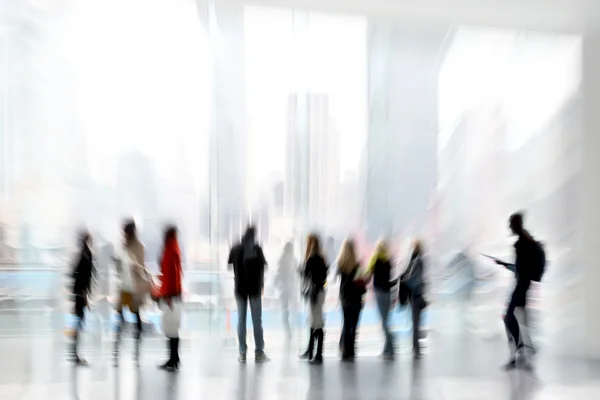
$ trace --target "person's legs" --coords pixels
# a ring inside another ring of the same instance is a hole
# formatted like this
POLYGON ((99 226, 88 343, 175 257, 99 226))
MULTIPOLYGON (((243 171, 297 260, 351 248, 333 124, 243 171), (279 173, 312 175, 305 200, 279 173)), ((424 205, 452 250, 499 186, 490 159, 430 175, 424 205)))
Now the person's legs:
POLYGON ((317 342, 317 351, 312 363, 316 363, 318 364, 322 363, 322 355, 324 339, 324 331, 323 329, 324 325, 323 308, 325 297, 325 291, 321 290, 315 299, 314 304, 311 301, 312 326, 315 330, 315 338, 317 342))
POLYGON ((344 321, 343 332, 343 346, 342 359, 350 359, 354 357, 354 340, 355 336, 354 319, 354 315, 355 311, 353 305, 343 305, 343 317, 344 321))
POLYGON ((389 328, 389 312, 391 301, 390 292, 375 290, 377 304, 385 337, 384 351, 384 355, 392 356, 394 351, 393 344, 393 337, 389 328))
POLYGON ((255 344, 255 355, 257 358, 264 357, 264 340, 262 322, 262 299, 260 295, 249 298, 250 307, 252 320, 253 324, 253 328, 255 344))
POLYGON ((88 364, 85 360, 79 356, 78 348, 80 332, 82 328, 84 321, 85 314, 84 312, 86 304, 85 297, 83 296, 77 295, 75 299, 75 314, 77 319, 75 328, 74 332, 72 353, 73 361, 78 364, 88 364))
POLYGON ((522 345, 523 345, 523 348, 529 350, 528 356, 534 356, 537 351, 530 334, 530 329, 527 310, 527 306, 520 306, 515 308, 514 313, 516 319, 519 327, 522 345))
POLYGON ((135 316, 136 320, 136 332, 134 338, 135 342, 134 355, 134 360, 138 365, 139 363, 140 349, 141 345, 143 328, 142 320, 140 314, 139 309, 132 311, 135 316))
POLYGON ((522 346, 519 324, 515 315, 515 310, 519 302, 519 295, 516 290, 512 296, 504 318, 504 322, 506 329, 509 343, 510 357, 507 367, 511 367, 516 365, 517 354, 522 346))
POLYGON ((342 306, 342 328, 340 333, 339 346, 339 351, 341 355, 343 355, 344 349, 344 343, 345 327, 344 310, 342 306))
POLYGON ((238 324, 237 328, 240 358, 241 361, 245 361, 246 351, 247 353, 246 332, 247 306, 248 302, 248 298, 240 295, 236 295, 237 308, 238 316, 238 324))
POLYGON ((420 357, 421 353, 419 340, 420 336, 420 319, 422 308, 417 304, 411 304, 412 308, 413 332, 413 353, 416 358, 420 357))
POLYGON ((177 338, 173 338, 173 363, 175 368, 177 368, 178 367, 180 362, 179 351, 179 345, 180 341, 179 337, 175 337, 177 338))
POLYGON ((356 343, 358 332, 358 324, 360 316, 361 303, 352 305, 351 314, 351 322, 350 320, 351 328, 351 335, 350 339, 351 341, 351 345, 350 349, 352 358, 356 356, 356 343))
POLYGON ((291 332, 290 315, 290 306, 289 295, 286 293, 282 293, 280 299, 282 307, 282 311, 283 323, 284 328, 289 337, 291 336, 292 330, 291 332))
POLYGON ((117 324, 115 328, 115 337, 113 353, 115 364, 115 366, 118 362, 119 349, 121 337, 122 330, 124 321, 123 314, 123 307, 126 300, 127 293, 121 291, 120 295, 119 304, 117 308, 117 324))

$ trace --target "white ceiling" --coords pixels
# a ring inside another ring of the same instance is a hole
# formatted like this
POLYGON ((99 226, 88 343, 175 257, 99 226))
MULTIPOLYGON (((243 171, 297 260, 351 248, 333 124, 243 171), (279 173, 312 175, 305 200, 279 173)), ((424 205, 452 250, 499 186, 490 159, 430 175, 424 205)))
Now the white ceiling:
POLYGON ((409 23, 424 24, 463 24, 545 30, 581 32, 591 18, 596 21, 594 25, 600 29, 600 0, 218 0, 224 1, 275 6, 289 7, 377 16, 396 19, 409 23))
MULTIPOLYGON (((550 30, 566 32, 581 32, 585 27, 590 28, 590 21, 594 27, 600 31, 600 0, 215 0, 219 3, 236 3, 286 7, 376 16, 394 19, 409 24, 445 25, 452 24, 460 24, 505 27, 540 30, 550 30)), ((36 9, 47 13, 53 8, 65 7, 74 0, 0 0, 0 26, 5 26, 36 9)), ((192 1, 207 2, 211 0, 188 0, 192 1)), ((77 0, 91 2, 100 0, 77 0)))

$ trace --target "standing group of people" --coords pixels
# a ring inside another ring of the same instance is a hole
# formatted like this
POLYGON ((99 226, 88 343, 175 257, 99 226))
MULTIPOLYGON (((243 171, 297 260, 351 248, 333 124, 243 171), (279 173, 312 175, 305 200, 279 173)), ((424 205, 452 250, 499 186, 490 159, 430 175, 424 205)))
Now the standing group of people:
MULTIPOLYGON (((115 366, 119 364, 119 352, 124 321, 123 312, 126 306, 134 316, 136 327, 134 334, 134 362, 139 365, 140 349, 142 339, 143 327, 140 310, 150 296, 163 310, 163 329, 168 338, 169 360, 160 367, 169 370, 176 370, 179 366, 179 337, 178 332, 181 316, 182 277, 181 256, 177 239, 177 229, 173 226, 169 226, 165 229, 162 255, 160 257, 160 274, 156 277, 159 283, 155 285, 155 279, 145 266, 145 247, 138 238, 135 222, 131 220, 124 223, 122 230, 123 238, 122 245, 112 258, 118 275, 119 300, 116 308, 118 319, 115 335, 113 355, 115 366)), ((80 333, 84 320, 84 309, 88 306, 96 273, 92 250, 93 240, 91 234, 87 231, 80 233, 80 250, 73 271, 73 283, 72 292, 74 296, 76 323, 71 352, 72 359, 78 365, 87 365, 87 361, 79 353, 78 345, 80 333)))
MULTIPOLYGON (((362 267, 356 254, 354 242, 349 238, 343 243, 335 264, 335 276, 339 281, 339 297, 343 315, 343 324, 339 345, 342 361, 353 361, 356 354, 357 328, 368 287, 372 286, 385 338, 382 357, 389 360, 394 359, 394 339, 389 322, 390 311, 397 302, 411 307, 413 331, 413 353, 415 358, 421 358, 419 329, 422 311, 427 307, 424 251, 421 241, 415 241, 406 270, 397 278, 392 278, 393 264, 387 242, 379 241, 366 267, 362 267), (392 287, 399 285, 397 298, 392 287)), ((163 330, 168 338, 169 358, 160 368, 175 371, 179 366, 179 327, 181 319, 182 291, 182 276, 181 255, 175 226, 168 226, 165 230, 157 285, 145 265, 144 245, 139 241, 135 224, 131 219, 123 225, 123 244, 113 258, 119 280, 118 321, 114 345, 114 362, 118 365, 124 306, 135 316, 136 328, 134 335, 134 360, 138 365, 143 328, 140 310, 148 296, 156 301, 163 312, 163 330)), ((307 236, 304 258, 299 266, 294 257, 293 244, 287 243, 280 259, 276 282, 287 300, 293 298, 293 276, 298 273, 301 279, 301 294, 309 308, 309 339, 306 351, 299 357, 313 364, 322 364, 325 332, 324 308, 329 268, 318 235, 312 234, 307 236)), ((253 323, 256 362, 269 361, 265 348, 262 324, 262 301, 267 263, 261 247, 257 242, 255 228, 249 227, 238 244, 232 247, 228 260, 229 268, 233 270, 238 317, 239 362, 247 362, 246 322, 249 307, 253 323)), ((545 265, 544 249, 523 226, 523 215, 519 213, 510 217, 510 230, 519 238, 515 244, 516 257, 515 264, 493 259, 515 273, 517 282, 504 319, 512 352, 507 368, 512 368, 536 351, 527 332, 526 304, 528 290, 532 281, 541 281, 545 265)), ((86 231, 80 235, 80 251, 73 272, 74 312, 77 318, 71 353, 74 362, 79 365, 88 364, 78 351, 79 337, 96 272, 92 250, 92 236, 86 231)), ((285 324, 289 327, 289 306, 283 303, 285 324)))
MULTIPOLYGON (((399 282, 405 289, 401 292, 405 297, 401 304, 410 303, 413 315, 413 347, 415 359, 420 357, 419 335, 420 315, 426 304, 424 299, 425 285, 424 263, 422 256, 422 245, 417 241, 414 246, 408 268, 400 278, 392 278, 392 261, 386 241, 379 242, 367 268, 363 268, 358 259, 353 241, 349 239, 344 242, 335 263, 335 278, 339 280, 339 297, 343 315, 343 326, 339 344, 342 361, 351 361, 355 359, 357 329, 364 303, 364 297, 372 280, 385 339, 383 358, 394 359, 394 341, 389 322, 390 310, 396 302, 392 288, 399 282)), ((294 274, 299 273, 301 280, 301 294, 308 306, 309 339, 306 351, 299 357, 313 364, 322 364, 325 332, 324 306, 330 267, 323 253, 319 237, 315 233, 307 236, 304 258, 298 267, 293 252, 293 244, 287 243, 280 259, 275 281, 282 293, 282 307, 284 311, 284 324, 290 333, 289 309, 288 302, 293 298, 294 274)), ((267 268, 267 263, 261 248, 256 242, 254 227, 248 227, 240 243, 232 247, 229 258, 229 267, 234 271, 235 293, 238 311, 239 362, 247 362, 246 325, 248 304, 251 311, 255 343, 255 361, 262 362, 269 360, 264 350, 264 340, 262 324, 262 296, 264 289, 264 274, 267 268)))
MULTIPOLYGON (((421 358, 420 335, 421 314, 428 305, 426 294, 427 284, 423 244, 418 240, 414 242, 407 268, 397 279, 392 277, 393 263, 386 241, 379 241, 366 269, 361 266, 352 240, 348 239, 344 243, 337 258, 335 275, 339 280, 339 297, 343 315, 343 325, 339 345, 342 361, 353 361, 356 354, 356 344, 357 328, 368 287, 372 285, 385 339, 381 357, 390 360, 394 359, 394 339, 389 322, 390 311, 396 302, 410 307, 412 316, 413 354, 415 359, 421 358), (396 299, 392 288, 397 284, 398 288, 396 299)), ((509 302, 504 320, 511 350, 511 357, 506 367, 513 368, 520 362, 524 362, 537 352, 528 333, 526 307, 528 290, 532 281, 541 281, 546 261, 543 247, 523 226, 523 213, 514 213, 509 220, 509 226, 512 233, 518 237, 515 246, 516 256, 514 264, 495 259, 496 263, 504 266, 515 273, 516 285, 509 302)), ((249 303, 252 314, 256 347, 256 361, 260 362, 269 360, 264 351, 264 341, 262 325, 262 295, 264 288, 264 274, 267 264, 261 249, 256 242, 253 228, 249 227, 240 244, 232 248, 229 262, 235 273, 236 296, 238 304, 238 330, 240 361, 246 363, 246 308, 249 303)), ((309 308, 309 339, 306 351, 299 357, 315 365, 323 362, 323 354, 325 318, 323 313, 329 268, 317 235, 311 234, 307 236, 305 256, 298 269, 301 279, 301 293, 309 308)), ((284 248, 275 281, 282 291, 284 322, 290 333, 288 301, 293 297, 293 271, 297 268, 292 244, 288 243, 284 248)))

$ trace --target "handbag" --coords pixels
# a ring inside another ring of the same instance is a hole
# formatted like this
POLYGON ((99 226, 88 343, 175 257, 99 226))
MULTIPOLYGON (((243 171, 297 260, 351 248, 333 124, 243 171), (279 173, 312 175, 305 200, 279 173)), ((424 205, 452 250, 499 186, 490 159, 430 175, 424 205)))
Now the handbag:
POLYGON ((399 306, 406 306, 408 303, 410 292, 410 290, 406 284, 402 281, 401 280, 399 284, 398 295, 398 302, 399 306))
POLYGON ((174 338, 179 337, 179 329, 181 324, 182 308, 182 303, 180 299, 172 298, 169 305, 166 300, 161 299, 159 302, 159 308, 162 312, 161 327, 166 336, 170 338, 174 338))

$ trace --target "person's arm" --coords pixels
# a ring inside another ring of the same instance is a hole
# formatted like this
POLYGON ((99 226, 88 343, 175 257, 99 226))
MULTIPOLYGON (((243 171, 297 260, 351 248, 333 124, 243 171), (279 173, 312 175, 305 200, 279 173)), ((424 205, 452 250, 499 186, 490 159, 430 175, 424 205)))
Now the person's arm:
POLYGON ((229 270, 229 271, 233 270, 233 266, 235 257, 235 246, 231 248, 228 258, 227 270, 229 270))
POLYGON ((494 259, 494 262, 499 265, 503 266, 510 271, 514 273, 516 272, 516 263, 514 264, 508 263, 498 259, 494 259))
POLYGON ((265 277, 265 272, 267 271, 268 265, 261 247, 257 245, 257 256, 262 267, 261 286, 261 294, 264 295, 265 277))

